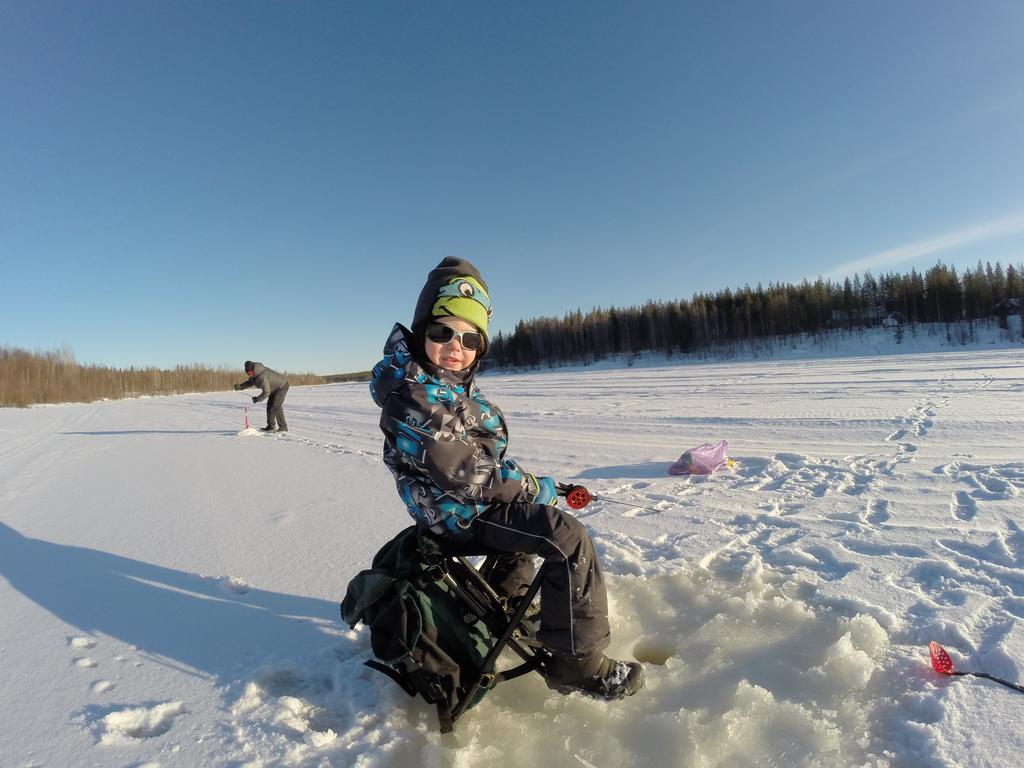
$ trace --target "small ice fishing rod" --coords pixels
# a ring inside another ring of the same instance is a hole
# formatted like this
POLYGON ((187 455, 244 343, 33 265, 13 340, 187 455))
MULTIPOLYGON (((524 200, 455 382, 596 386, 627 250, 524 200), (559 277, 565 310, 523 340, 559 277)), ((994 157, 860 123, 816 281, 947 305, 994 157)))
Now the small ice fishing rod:
POLYGON ((637 509, 641 509, 656 514, 661 514, 661 510, 626 502, 609 499, 592 493, 584 486, 560 483, 556 487, 559 496, 564 497, 568 506, 575 511, 585 508, 592 501, 597 501, 622 505, 637 509))

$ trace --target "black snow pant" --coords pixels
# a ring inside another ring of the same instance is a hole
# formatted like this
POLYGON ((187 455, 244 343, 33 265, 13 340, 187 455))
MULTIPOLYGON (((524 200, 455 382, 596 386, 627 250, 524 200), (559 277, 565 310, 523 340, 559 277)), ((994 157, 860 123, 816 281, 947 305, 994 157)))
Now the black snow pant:
POLYGON ((281 387, 272 391, 267 400, 267 426, 271 428, 279 428, 283 430, 287 430, 287 425, 284 414, 283 407, 283 403, 289 388, 287 383, 281 387))
POLYGON ((574 516, 552 506, 523 503, 493 504, 473 521, 467 532, 470 537, 453 545, 463 554, 498 555, 495 566, 487 576, 489 582, 501 594, 511 597, 522 594, 534 577, 533 555, 542 557, 541 612, 541 627, 538 638, 545 646, 558 653, 582 657, 603 649, 609 644, 610 636, 606 589, 592 540, 583 524, 574 516))

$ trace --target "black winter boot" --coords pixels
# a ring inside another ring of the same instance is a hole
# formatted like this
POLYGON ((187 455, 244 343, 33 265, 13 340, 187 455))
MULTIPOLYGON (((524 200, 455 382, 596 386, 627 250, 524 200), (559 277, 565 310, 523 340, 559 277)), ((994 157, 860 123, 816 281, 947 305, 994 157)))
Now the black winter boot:
POLYGON ((552 689, 564 694, 578 692, 596 698, 611 700, 617 700, 632 695, 644 686, 644 672, 641 663, 613 660, 599 651, 584 658, 555 654, 547 664, 546 684, 552 689))

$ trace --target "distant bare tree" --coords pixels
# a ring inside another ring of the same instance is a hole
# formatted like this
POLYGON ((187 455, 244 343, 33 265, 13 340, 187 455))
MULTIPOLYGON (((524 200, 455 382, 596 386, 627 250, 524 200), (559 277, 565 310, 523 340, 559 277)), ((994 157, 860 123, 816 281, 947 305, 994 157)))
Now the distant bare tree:
MULTIPOLYGON (((45 352, 32 352, 18 348, 0 347, 0 407, 63 402, 90 402, 102 399, 115 399, 145 395, 161 395, 230 390, 243 376, 227 365, 215 369, 200 364, 180 365, 173 369, 141 368, 118 369, 77 363, 72 348, 66 345, 56 350, 45 352)), ((290 383, 296 385, 325 383, 325 377, 309 373, 299 374, 287 373, 290 383)))

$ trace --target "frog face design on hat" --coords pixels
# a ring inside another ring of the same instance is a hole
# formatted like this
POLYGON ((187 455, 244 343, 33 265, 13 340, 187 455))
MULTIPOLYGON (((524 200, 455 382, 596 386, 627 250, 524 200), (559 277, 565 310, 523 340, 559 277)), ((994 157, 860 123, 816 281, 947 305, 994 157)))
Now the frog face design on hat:
POLYGON ((447 317, 459 318, 473 325, 484 337, 484 348, 477 353, 478 360, 486 353, 489 340, 489 322, 492 312, 491 300, 486 282, 477 267, 467 260, 456 257, 446 257, 429 273, 417 300, 411 328, 414 335, 422 343, 427 325, 432 322, 447 317))
POLYGON ((458 317, 474 324, 487 338, 488 334, 488 321, 492 314, 492 308, 490 298, 485 288, 474 278, 468 275, 453 278, 439 288, 437 298, 432 307, 431 313, 433 317, 444 317, 449 316, 458 317))

